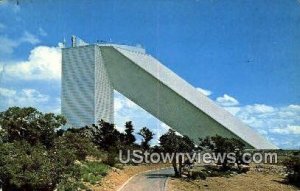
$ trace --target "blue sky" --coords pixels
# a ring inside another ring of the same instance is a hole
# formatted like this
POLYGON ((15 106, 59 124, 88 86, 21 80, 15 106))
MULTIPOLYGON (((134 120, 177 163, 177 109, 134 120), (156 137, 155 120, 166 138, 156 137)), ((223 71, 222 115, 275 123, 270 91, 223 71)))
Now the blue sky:
MULTIPOLYGON (((91 43, 101 40, 132 45, 142 45, 148 53, 157 58, 164 64, 195 87, 205 89, 208 96, 229 111, 274 143, 282 148, 300 148, 300 40, 300 2, 296 0, 259 0, 255 1, 239 0, 226 1, 216 0, 149 1, 145 0, 127 1, 63 1, 14 0, 0 2, 0 111, 12 105, 29 106, 34 106, 44 111, 60 112, 60 50, 57 44, 65 39, 69 45, 71 35, 75 34, 86 41, 91 43)), ((137 129, 143 126, 148 126, 156 132, 157 136, 166 131, 166 125, 158 121, 121 95, 116 93, 116 122, 120 129, 125 120, 134 120, 137 129)))

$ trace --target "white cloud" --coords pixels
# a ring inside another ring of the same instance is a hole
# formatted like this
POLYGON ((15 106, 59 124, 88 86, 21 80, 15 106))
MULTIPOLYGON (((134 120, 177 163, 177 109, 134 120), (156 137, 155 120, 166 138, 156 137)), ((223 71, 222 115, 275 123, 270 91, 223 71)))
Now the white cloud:
POLYGON ((299 111, 300 113, 300 105, 292 105, 294 104, 290 105, 286 108, 289 110, 295 111, 299 111))
POLYGON ((40 41, 36 36, 32 34, 27 31, 25 31, 23 35, 19 40, 19 43, 24 43, 22 42, 26 43, 26 42, 34 45, 38 43, 40 43, 40 41))
POLYGON ((251 105, 247 105, 238 107, 223 107, 227 110, 261 134, 268 139, 280 147, 287 148, 297 148, 300 146, 299 142, 300 136, 300 105, 292 105, 277 107, 271 106, 264 104, 255 104, 251 105))
POLYGON ((11 54, 13 53, 15 47, 16 48, 19 44, 18 42, 8 38, 4 36, 0 36, 0 55, 11 54))
POLYGON ((50 96, 42 94, 38 91, 34 89, 22 89, 22 90, 18 96, 13 103, 15 104, 16 103, 19 105, 34 105, 36 103, 43 103, 48 101, 50 96))
POLYGON ((123 102, 123 100, 122 99, 117 97, 117 98, 114 99, 114 112, 118 112, 119 111, 124 107, 123 102))
POLYGON ((162 122, 158 121, 157 125, 156 127, 151 129, 151 131, 155 134, 151 145, 153 145, 151 146, 155 145, 159 144, 159 139, 163 134, 167 133, 170 128, 168 125, 162 122))
POLYGON ((36 107, 40 104, 42 104, 48 102, 50 96, 42 94, 38 91, 34 89, 23 89, 19 91, 18 91, 11 89, 4 88, 0 88, 0 90, 1 104, 5 105, 4 107, 18 106, 22 107, 29 106, 36 107))
POLYGON ((16 91, 11 89, 4 88, 0 88, 0 95, 6 97, 11 97, 15 95, 16 93, 16 91))
POLYGON ((2 88, 0 86, 0 111, 3 111, 10 107, 16 106, 21 107, 34 107, 41 111, 46 112, 52 112, 58 114, 60 114, 60 109, 61 103, 60 98, 51 98, 51 97, 47 95, 42 93, 35 89, 28 89, 30 88, 25 89, 15 90, 16 89, 2 88))
POLYGON ((197 89, 197 90, 206 96, 209 96, 213 93, 209 90, 207 90, 199 87, 195 89, 197 89))
POLYGON ((224 109, 225 109, 233 115, 235 115, 240 111, 240 107, 224 107, 224 109))
POLYGON ((13 63, 6 65, 5 70, 5 75, 11 78, 15 78, 25 80, 59 80, 61 77, 61 49, 57 47, 38 46, 31 51, 29 57, 27 61, 21 61, 13 63))
POLYGON ((128 98, 127 100, 126 98, 125 103, 128 108, 137 109, 139 108, 139 106, 130 100, 128 98))
POLYGON ((262 113, 260 114, 266 113, 270 113, 275 111, 275 108, 274 107, 263 104, 255 104, 253 105, 247 105, 244 109, 248 111, 250 113, 262 113))
POLYGON ((118 112, 123 109, 129 109, 133 111, 135 110, 139 110, 143 108, 141 108, 136 104, 127 98, 123 96, 119 93, 115 91, 114 107, 114 111, 117 112, 118 112))
POLYGON ((6 37, 8 36, 2 35, 0 37, 0 56, 9 55, 13 53, 15 48, 16 48, 22 44, 24 43, 28 43, 34 45, 40 42, 40 41, 36 36, 32 34, 27 31, 25 31, 21 37, 17 39, 13 39, 6 37))
POLYGON ((239 102, 234 98, 226 94, 225 93, 222 97, 218 97, 216 100, 219 105, 224 106, 235 106, 239 104, 239 102))
POLYGON ((251 126, 257 128, 271 129, 277 127, 287 127, 285 126, 291 125, 300 124, 300 120, 298 116, 300 115, 300 110, 295 110, 294 107, 288 106, 278 107, 274 107, 262 104, 255 104, 253 105, 248 105, 241 107, 240 108, 239 112, 236 113, 236 116, 251 126))
POLYGON ((270 131, 275 133, 282 134, 291 134, 300 135, 300 126, 294 125, 287 125, 286 127, 282 128, 279 127, 279 128, 270 129, 270 131))
POLYGON ((119 131, 124 131, 124 125, 126 121, 133 121, 135 125, 139 126, 135 129, 138 130, 147 124, 146 122, 149 118, 150 114, 149 114, 144 110, 138 106, 133 102, 121 94, 116 91, 114 91, 114 102, 115 122, 116 126, 119 131))
MULTIPOLYGON (((257 129, 258 132, 263 135, 267 135, 268 133, 266 130, 262 129, 257 129)), ((273 137, 272 139, 274 139, 273 137)))
POLYGON ((264 104, 255 104, 240 106, 238 100, 226 94, 224 96, 216 98, 216 102, 225 109, 255 130, 274 143, 278 146, 284 148, 296 148, 300 147, 300 142, 299 144, 300 136, 300 105, 293 104, 291 105, 276 107, 264 104))
POLYGON ((62 98, 58 97, 56 98, 52 101, 47 102, 51 104, 47 104, 47 107, 45 109, 46 112, 51 112, 57 114, 61 114, 61 99, 62 98))

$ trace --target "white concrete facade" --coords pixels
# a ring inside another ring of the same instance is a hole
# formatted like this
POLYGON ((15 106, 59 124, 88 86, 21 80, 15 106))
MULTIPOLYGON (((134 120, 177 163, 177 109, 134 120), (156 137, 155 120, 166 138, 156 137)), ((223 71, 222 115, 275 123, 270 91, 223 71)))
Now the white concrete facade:
POLYGON ((67 119, 69 124, 77 127, 94 123, 101 119, 111 122, 113 122, 113 90, 115 89, 178 132, 187 135, 195 140, 201 137, 219 135, 227 137, 233 137, 242 140, 249 148, 268 149, 276 149, 277 147, 268 142, 256 132, 247 126, 228 112, 214 103, 214 102, 198 91, 191 85, 185 81, 150 55, 146 54, 143 49, 121 45, 107 44, 96 44, 63 49, 62 80, 62 113, 67 119))
POLYGON ((109 122, 113 122, 113 89, 110 83, 102 58, 101 52, 98 46, 81 46, 74 48, 64 48, 62 51, 62 93, 61 97, 62 105, 62 114, 67 118, 68 126, 81 127, 95 123, 99 120, 102 119, 109 122))

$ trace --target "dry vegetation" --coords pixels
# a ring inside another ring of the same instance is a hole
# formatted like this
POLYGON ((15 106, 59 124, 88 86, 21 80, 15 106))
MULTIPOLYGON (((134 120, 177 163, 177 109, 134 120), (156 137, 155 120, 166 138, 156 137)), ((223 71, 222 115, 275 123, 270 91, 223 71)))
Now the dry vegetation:
POLYGON ((287 184, 284 180, 284 175, 282 172, 282 167, 270 166, 265 165, 257 168, 255 167, 251 168, 251 170, 245 174, 238 174, 233 176, 227 177, 209 177, 205 180, 199 180, 201 179, 193 180, 189 180, 185 178, 178 179, 173 178, 169 179, 168 184, 168 191, 190 191, 207 190, 211 190, 234 191, 246 190, 257 191, 284 191, 299 190, 299 188, 287 184))

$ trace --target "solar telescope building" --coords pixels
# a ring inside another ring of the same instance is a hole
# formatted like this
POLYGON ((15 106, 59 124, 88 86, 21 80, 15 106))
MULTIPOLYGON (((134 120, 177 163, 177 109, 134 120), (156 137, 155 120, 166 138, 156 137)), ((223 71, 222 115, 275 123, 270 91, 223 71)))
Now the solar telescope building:
POLYGON ((178 132, 196 140, 200 137, 213 136, 217 134, 226 137, 233 137, 242 140, 249 148, 264 149, 278 149, 272 144, 227 111, 217 105, 210 99, 206 96, 202 94, 191 85, 162 64, 156 59, 147 53, 141 48, 115 44, 87 44, 72 36, 72 47, 62 49, 62 113, 66 118, 69 126, 80 127, 95 123, 101 119, 113 123, 114 121, 114 90, 118 91, 157 118, 178 132))

